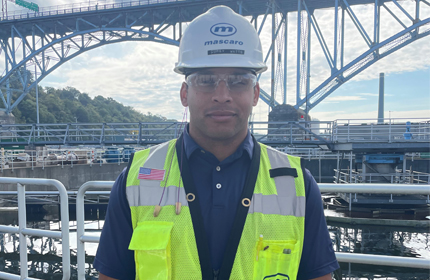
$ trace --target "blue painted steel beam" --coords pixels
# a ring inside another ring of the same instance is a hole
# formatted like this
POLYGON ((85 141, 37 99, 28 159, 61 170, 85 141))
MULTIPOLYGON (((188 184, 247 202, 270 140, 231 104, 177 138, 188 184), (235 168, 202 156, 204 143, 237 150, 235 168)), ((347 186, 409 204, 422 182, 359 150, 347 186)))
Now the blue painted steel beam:
MULTIPOLYGON (((15 68, 19 68, 26 64, 29 60, 33 60, 37 55, 43 52, 49 48, 64 41, 68 40, 80 35, 84 35, 89 32, 106 31, 132 31, 136 33, 149 35, 162 40, 149 40, 154 41, 161 43, 178 46, 179 42, 158 34, 150 32, 138 30, 132 30, 124 28, 117 29, 113 28, 101 28, 103 29, 98 29, 82 31, 65 36, 53 41, 32 53, 19 63, 17 64, 15 68)), ((18 98, 9 108, 6 108, 6 111, 10 112, 22 101, 32 88, 50 73, 57 68, 63 63, 73 58, 82 53, 103 45, 105 45, 125 41, 148 41, 146 38, 140 39, 123 38, 118 40, 110 41, 101 41, 100 44, 89 46, 91 47, 82 48, 80 47, 81 50, 67 57, 62 57, 61 62, 57 64, 41 74, 36 81, 24 89, 23 93, 18 98)), ((0 79, 0 85, 6 81, 11 76, 13 72, 11 71, 4 76, 0 79)))
POLYGON ((372 42, 370 38, 363 27, 358 19, 350 6, 346 0, 343 0, 344 3, 346 7, 346 10, 350 16, 354 24, 365 41, 369 47, 372 45, 372 42))
MULTIPOLYGON (((325 92, 322 96, 318 96, 316 100, 309 105, 310 109, 314 107, 341 85, 376 62, 380 59, 387 56, 397 50, 413 42, 430 34, 430 29, 424 33, 418 34, 415 32, 413 33, 411 32, 423 25, 430 23, 430 17, 398 33, 378 44, 374 46, 344 67, 335 73, 310 93, 311 100, 314 95, 323 89, 335 80, 337 80, 336 85, 332 87, 329 91, 325 92), (343 77, 343 73, 349 69, 357 63, 365 58, 370 55, 374 55, 374 53, 382 47, 395 40, 403 36, 408 33, 412 33, 411 36, 411 39, 404 42, 384 53, 376 56, 372 60, 361 67, 347 77, 343 77)), ((304 99, 294 106, 297 109, 305 103, 304 99)))
POLYGON ((305 3, 304 5, 309 17, 310 17, 310 21, 313 27, 316 34, 318 40, 323 51, 330 68, 333 69, 334 67, 334 61, 327 45, 320 29, 315 17, 309 11, 305 3))
POLYGON ((396 19, 397 22, 401 25, 402 25, 402 27, 406 29, 408 27, 394 14, 391 10, 391 9, 384 4, 382 6, 387 10, 394 19, 396 19))

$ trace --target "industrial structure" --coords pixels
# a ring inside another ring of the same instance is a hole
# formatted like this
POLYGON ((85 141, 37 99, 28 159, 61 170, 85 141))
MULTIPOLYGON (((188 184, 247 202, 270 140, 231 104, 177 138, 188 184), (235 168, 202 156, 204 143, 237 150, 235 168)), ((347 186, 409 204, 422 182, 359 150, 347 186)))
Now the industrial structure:
POLYGON ((231 0, 142 0, 111 3, 93 1, 49 7, 43 7, 26 11, 3 13, 0 19, 0 52, 5 64, 0 66, 0 95, 2 103, 1 110, 10 113, 40 81, 65 62, 87 51, 104 45, 126 41, 149 41, 178 46, 185 24, 211 7, 217 5, 225 5, 250 18, 251 22, 260 33, 267 22, 268 15, 271 15, 271 27, 272 37, 271 44, 266 56, 266 62, 270 59, 271 89, 261 91, 261 99, 272 108, 280 103, 276 99, 276 92, 281 92, 282 103, 286 105, 287 95, 287 58, 295 54, 288 50, 288 17, 293 14, 297 17, 297 44, 295 52, 296 61, 295 102, 294 107, 308 112, 340 86, 379 60, 407 45, 430 34, 430 18, 420 18, 421 5, 430 6, 426 0, 416 0, 413 15, 401 5, 407 1, 393 0, 335 0, 331 1, 301 0, 296 1, 256 0, 235 1, 231 0), (322 83, 311 90, 310 82, 311 64, 311 34, 315 34, 330 70, 322 83), (367 51, 355 54, 353 59, 346 61, 345 54, 345 35, 356 31, 347 29, 347 23, 351 21, 367 46, 367 51), (354 10, 356 6, 374 4, 373 30, 366 30, 354 10), (384 25, 380 18, 383 12, 389 14, 401 27, 399 32, 387 38, 381 38, 381 29, 384 25), (332 9, 334 26, 328 30, 322 30, 316 15, 322 9, 332 9), (18 93, 18 98, 13 101, 12 92, 18 93), (13 82, 19 83, 19 87, 11 88, 13 82), (327 37, 333 37, 333 42, 329 43, 327 37))

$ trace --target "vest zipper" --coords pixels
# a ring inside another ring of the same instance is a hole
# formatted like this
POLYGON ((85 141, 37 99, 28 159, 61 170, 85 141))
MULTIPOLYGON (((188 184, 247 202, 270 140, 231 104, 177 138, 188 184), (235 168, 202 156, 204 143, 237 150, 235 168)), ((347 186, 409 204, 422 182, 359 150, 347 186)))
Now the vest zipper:
POLYGON ((214 278, 214 280, 218 280, 219 269, 217 270, 213 270, 214 278))

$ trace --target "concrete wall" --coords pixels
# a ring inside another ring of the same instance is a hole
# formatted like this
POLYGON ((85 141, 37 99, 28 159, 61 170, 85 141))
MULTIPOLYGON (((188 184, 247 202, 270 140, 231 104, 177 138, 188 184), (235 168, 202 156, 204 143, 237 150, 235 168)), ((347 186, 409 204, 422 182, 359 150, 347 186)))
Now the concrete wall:
MULTIPOLYGON (((0 177, 36 178, 45 178, 58 180, 63 183, 67 190, 76 190, 83 184, 88 181, 114 181, 120 173, 127 165, 127 163, 121 163, 119 166, 118 163, 106 164, 104 163, 101 167, 98 163, 91 166, 87 164, 74 164, 73 167, 69 165, 65 165, 63 169, 61 165, 56 166, 34 167, 33 171, 31 167, 15 168, 13 170, 4 168, 3 173, 0 173, 0 177)), ((53 187, 33 186, 26 186, 26 190, 36 190, 40 191, 51 190, 57 190, 53 187)), ((15 191, 17 187, 4 184, 0 184, 0 190, 5 191, 15 191)))
MULTIPOLYGON (((63 183, 68 190, 75 190, 88 181, 107 181, 114 180, 127 165, 127 163, 121 163, 119 166, 117 163, 107 164, 103 163, 102 167, 98 164, 89 165, 85 164, 73 165, 65 165, 63 169, 61 166, 47 166, 43 169, 40 167, 35 167, 33 171, 31 167, 27 167, 10 169, 4 169, 0 176, 1 177, 36 178, 43 178, 56 179, 63 183)), ((335 174, 333 169, 337 168, 337 159, 322 159, 320 160, 304 160, 305 167, 309 169, 317 182, 326 183, 333 183, 335 174)), ((430 173, 430 161, 427 159, 415 159, 414 161, 407 159, 407 167, 408 171, 412 166, 412 170, 421 172, 430 173)), ((56 190, 51 187, 45 187, 27 186, 26 190, 56 190)), ((17 186, 11 186, 0 184, 0 190, 5 191, 10 190, 15 191, 17 186)), ((342 163, 341 169, 347 169, 350 165, 348 157, 345 157, 342 163)), ((402 164, 397 167, 402 169, 402 164)), ((354 161, 353 168, 355 168, 354 161)))

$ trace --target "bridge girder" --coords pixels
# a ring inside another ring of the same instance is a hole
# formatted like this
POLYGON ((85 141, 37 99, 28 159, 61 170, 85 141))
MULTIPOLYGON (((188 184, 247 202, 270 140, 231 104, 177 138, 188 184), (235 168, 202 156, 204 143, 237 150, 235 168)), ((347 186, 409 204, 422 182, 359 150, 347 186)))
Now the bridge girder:
POLYGON ((251 21, 259 32, 263 29, 267 16, 272 14, 272 41, 265 60, 271 55, 272 66, 271 73, 271 93, 262 90, 260 98, 271 107, 278 105, 275 97, 277 88, 282 90, 284 105, 287 99, 286 75, 288 48, 281 49, 277 42, 282 39, 287 47, 288 12, 297 12, 297 30, 296 108, 303 108, 308 112, 344 83, 382 58, 411 43, 430 34, 430 18, 420 20, 420 2, 430 6, 426 0, 416 0, 415 15, 411 16, 401 5, 398 0, 337 0, 331 1, 299 0, 294 4, 290 1, 271 0, 263 1, 249 0, 245 1, 217 0, 214 1, 177 1, 143 6, 139 1, 112 4, 112 6, 93 6, 74 8, 70 10, 42 11, 37 14, 20 15, 18 19, 3 18, 0 22, 0 54, 4 55, 5 67, 0 79, 0 97, 3 103, 3 110, 10 113, 41 80, 65 62, 89 50, 108 44, 126 41, 149 41, 178 46, 181 37, 183 24, 213 6, 222 4, 227 5, 246 16, 251 16, 251 21), (310 78, 311 58, 310 39, 312 30, 314 31, 330 69, 330 76, 314 89, 310 90, 310 78), (348 15, 368 46, 367 50, 344 66, 344 53, 345 13, 348 15), (334 36, 333 51, 329 48, 314 13, 315 9, 321 9, 334 7, 335 25, 331 32, 334 36), (404 29, 380 43, 380 23, 381 7, 388 11, 393 18, 401 24, 404 29), (373 38, 372 40, 350 6, 374 3, 373 38), (394 3, 411 23, 406 24, 387 6, 387 2, 394 3), (20 95, 16 100, 12 100, 13 91, 19 91, 20 95), (9 87, 14 81, 21 85, 19 89, 9 87), (259 15, 264 16, 260 24, 256 23, 259 15), (33 79, 26 74, 32 73, 33 79), (275 19, 280 14, 281 20, 275 19))
POLYGON ((299 6, 298 27, 305 16, 308 24, 298 29, 297 52, 297 71, 296 92, 296 100, 295 109, 302 108, 308 112, 343 84, 381 59, 411 43, 430 34, 430 17, 420 20, 420 3, 430 6, 427 1, 415 0, 415 15, 411 16, 399 3, 397 0, 390 1, 398 8, 400 14, 410 22, 406 23, 397 16, 385 2, 375 0, 374 6, 373 25, 373 38, 369 37, 370 32, 366 31, 364 27, 364 23, 360 22, 347 0, 335 0, 335 11, 334 28, 332 33, 334 39, 332 52, 327 46, 327 42, 314 15, 314 10, 308 8, 305 1, 298 1, 304 4, 299 6), (311 25, 323 52, 330 70, 331 75, 315 88, 311 90, 309 85, 310 79, 310 45, 311 25), (369 48, 345 65, 344 45, 345 35, 345 12, 369 48), (381 7, 385 9, 395 21, 397 21, 404 29, 382 41, 380 40, 381 18, 381 7), (305 35, 302 41, 299 38, 305 35), (301 57, 300 53, 305 53, 301 57))

